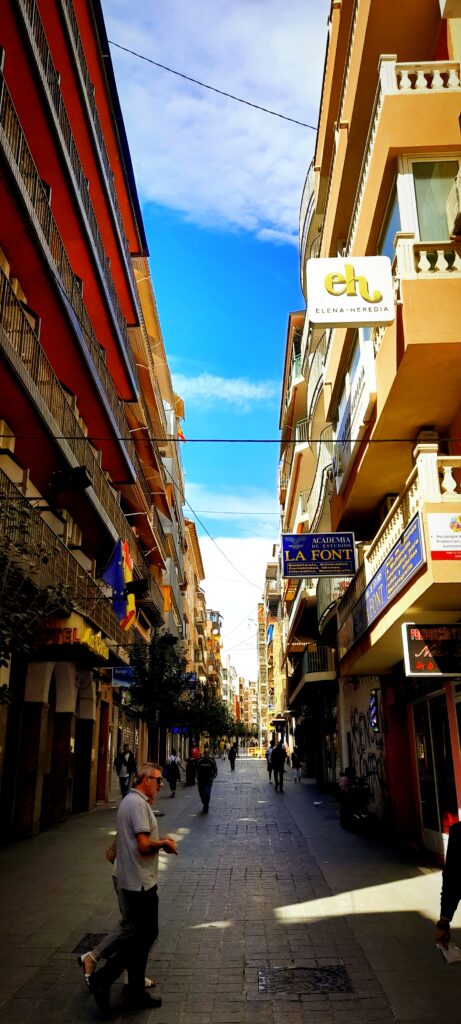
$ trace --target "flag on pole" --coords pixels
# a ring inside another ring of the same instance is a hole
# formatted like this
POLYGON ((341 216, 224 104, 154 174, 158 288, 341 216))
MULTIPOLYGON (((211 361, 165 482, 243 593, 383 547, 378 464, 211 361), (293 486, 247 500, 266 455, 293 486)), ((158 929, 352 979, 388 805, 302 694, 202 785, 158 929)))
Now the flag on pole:
POLYGON ((120 621, 125 617, 127 610, 126 606, 127 604, 125 589, 124 564, 121 539, 119 539, 108 563, 102 574, 102 578, 112 589, 112 602, 115 614, 120 621))
POLYGON ((111 557, 102 575, 102 579, 112 588, 112 602, 115 614, 119 621, 122 629, 127 630, 133 623, 136 612, 134 595, 126 592, 126 584, 133 581, 132 564, 128 542, 123 542, 119 538, 111 557))
POLYGON ((186 440, 183 432, 182 427, 179 423, 177 429, 177 436, 180 441, 185 442, 186 440))
MULTIPOLYGON (((122 629, 127 630, 133 624, 136 614, 135 597, 133 593, 127 593, 125 589, 126 613, 120 623, 122 629)), ((131 557, 128 542, 124 541, 122 546, 124 581, 125 588, 127 583, 133 582, 133 570, 131 557)))

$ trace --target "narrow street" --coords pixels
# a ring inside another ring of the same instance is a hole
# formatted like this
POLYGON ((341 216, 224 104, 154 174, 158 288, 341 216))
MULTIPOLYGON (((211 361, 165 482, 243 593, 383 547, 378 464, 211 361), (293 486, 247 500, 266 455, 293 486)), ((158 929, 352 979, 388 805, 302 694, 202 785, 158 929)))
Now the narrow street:
MULTIPOLYGON (((161 834, 174 833, 180 845, 180 857, 162 857, 160 889, 161 933, 148 966, 163 998, 162 1009, 129 1015, 123 1008, 121 984, 113 987, 114 1020, 147 1019, 163 1024, 302 1024, 342 1024, 348 1022, 440 1024, 457 1019, 461 968, 445 966, 433 945, 433 921, 438 911, 440 871, 412 863, 364 838, 340 830, 336 802, 305 780, 298 786, 287 772, 284 794, 273 792, 263 762, 240 758, 233 774, 227 761, 220 761, 208 817, 201 814, 197 789, 180 787, 173 802, 165 785, 156 803, 161 834), (315 976, 305 969, 319 968, 315 976)), ((1 901, 4 920, 12 923, 2 934, 0 1023, 97 1021, 99 1015, 76 963, 76 952, 88 945, 88 937, 108 930, 117 919, 109 866, 103 855, 116 820, 114 806, 76 817, 34 839, 7 848, 0 853, 1 901)))

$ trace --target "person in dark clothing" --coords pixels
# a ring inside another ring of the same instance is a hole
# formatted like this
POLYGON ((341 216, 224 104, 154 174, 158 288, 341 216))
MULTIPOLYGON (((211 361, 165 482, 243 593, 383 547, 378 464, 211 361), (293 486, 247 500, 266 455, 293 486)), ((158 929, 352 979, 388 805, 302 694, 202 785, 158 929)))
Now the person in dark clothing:
POLYGON ((272 773, 273 769, 272 760, 272 755, 275 744, 275 741, 272 739, 266 751, 266 764, 269 777, 269 783, 272 784, 272 773))
POLYGON ((282 739, 280 740, 274 748, 272 754, 271 761, 274 772, 275 791, 283 792, 283 784, 284 768, 287 755, 282 739))
POLYGON ((235 763, 237 755, 237 749, 235 744, 230 748, 228 756, 231 768, 231 772, 235 770, 235 763))
POLYGON ((114 767, 119 779, 121 793, 122 799, 126 796, 129 790, 130 782, 133 776, 136 775, 137 770, 135 758, 126 742, 123 746, 123 750, 118 752, 114 760, 114 767))
POLYGON ((170 789, 171 797, 175 797, 177 783, 180 779, 180 763, 175 750, 173 749, 171 754, 167 761, 166 768, 166 777, 170 789))
POLYGON ((198 788, 203 807, 203 813, 208 813, 212 786, 214 780, 218 773, 216 763, 214 758, 210 756, 208 746, 205 746, 203 756, 197 760, 195 769, 196 771, 198 788))
POLYGON ((435 941, 448 948, 450 940, 450 924, 461 898, 461 822, 457 822, 449 829, 449 838, 442 878, 441 903, 440 919, 436 923, 435 941))

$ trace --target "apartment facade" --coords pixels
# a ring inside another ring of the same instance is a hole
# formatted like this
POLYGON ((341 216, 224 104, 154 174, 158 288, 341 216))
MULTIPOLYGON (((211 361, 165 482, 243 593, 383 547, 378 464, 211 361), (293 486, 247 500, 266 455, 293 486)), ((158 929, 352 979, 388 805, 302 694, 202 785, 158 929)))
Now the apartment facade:
MULTIPOLYGON (((307 397, 295 414, 307 419, 309 478, 305 494, 298 490, 297 514, 285 514, 289 532, 353 531, 357 547, 357 569, 352 579, 338 576, 317 580, 313 605, 316 622, 295 629, 306 643, 301 657, 309 670, 310 641, 337 654, 337 676, 331 686, 330 708, 324 707, 323 754, 337 772, 349 763, 370 782, 375 810, 402 836, 441 855, 449 826, 461 807, 459 622, 461 618, 461 562, 458 554, 460 441, 461 265, 460 162, 461 158, 460 111, 461 6, 458 0, 423 0, 383 4, 375 0, 332 0, 317 140, 302 199, 300 226, 301 283, 307 299, 311 258, 340 258, 351 281, 359 257, 387 256, 391 261, 393 297, 391 322, 374 325, 319 323, 318 309, 308 305, 301 342, 301 383, 307 397)), ((309 693, 309 672, 302 669, 299 684, 309 693)), ((286 644, 293 636, 289 620, 286 644)))
MULTIPOLYGON (((124 740, 142 757, 147 754, 147 733, 111 682, 107 668, 126 669, 132 643, 148 641, 151 629, 170 615, 168 566, 176 556, 171 542, 173 506, 168 494, 170 480, 159 440, 169 431, 144 313, 156 304, 147 275, 147 246, 99 0, 59 0, 5 0, 0 29, 0 159, 1 163, 0 284, 0 527, 2 558, 2 635, 10 622, 28 641, 10 643, 2 678, 0 806, 4 836, 31 834, 74 811, 84 811, 108 796, 113 755, 124 740), (125 545, 125 564, 137 609, 127 629, 114 612, 112 589, 101 578, 119 541, 125 545)), ((174 624, 182 622, 181 600, 174 624)))

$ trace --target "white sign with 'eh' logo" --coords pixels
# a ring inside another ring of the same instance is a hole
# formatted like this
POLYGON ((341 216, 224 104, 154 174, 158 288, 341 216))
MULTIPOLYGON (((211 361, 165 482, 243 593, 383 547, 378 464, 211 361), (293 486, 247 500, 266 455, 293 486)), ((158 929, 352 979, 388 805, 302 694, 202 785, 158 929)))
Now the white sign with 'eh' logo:
POLYGON ((313 258, 307 261, 307 300, 309 321, 314 325, 331 326, 370 326, 391 324, 395 318, 395 306, 391 264, 389 258, 384 256, 368 257, 313 258))

